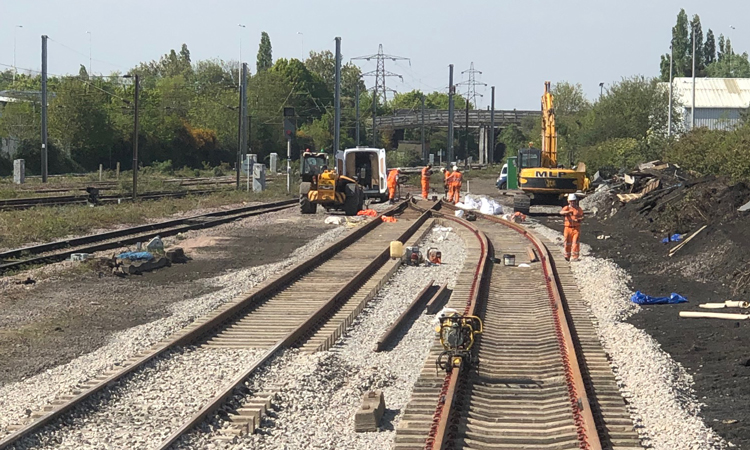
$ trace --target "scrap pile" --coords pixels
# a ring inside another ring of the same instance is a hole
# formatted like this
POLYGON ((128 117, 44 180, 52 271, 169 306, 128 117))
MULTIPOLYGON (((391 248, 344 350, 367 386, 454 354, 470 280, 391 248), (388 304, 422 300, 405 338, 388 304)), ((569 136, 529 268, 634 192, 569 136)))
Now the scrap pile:
POLYGON ((746 225, 750 217, 750 187, 742 182, 734 183, 725 178, 703 175, 684 170, 675 165, 655 161, 641 165, 635 170, 614 175, 607 179, 595 178, 596 190, 580 202, 589 217, 597 219, 596 238, 609 240, 605 250, 617 257, 618 253, 627 254, 630 262, 664 276, 685 275, 701 283, 718 282, 730 287, 732 295, 750 292, 750 228, 746 225))
POLYGON ((618 221, 627 221, 630 225, 647 230, 662 237, 683 234, 689 235, 704 225, 710 225, 716 222, 732 221, 743 215, 742 207, 750 200, 750 188, 743 183, 731 184, 726 180, 711 176, 704 176, 688 171, 684 171, 678 166, 657 161, 642 164, 635 170, 615 176, 608 180, 594 178, 599 187, 581 203, 583 207, 601 219, 611 219, 617 216, 618 221))

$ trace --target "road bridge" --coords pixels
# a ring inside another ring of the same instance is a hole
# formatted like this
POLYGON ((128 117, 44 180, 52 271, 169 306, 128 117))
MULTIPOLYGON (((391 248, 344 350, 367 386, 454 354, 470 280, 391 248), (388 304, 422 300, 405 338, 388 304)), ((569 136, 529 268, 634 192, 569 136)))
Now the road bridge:
MULTIPOLYGON (((380 116, 375 119, 376 127, 397 129, 418 128, 422 126, 422 115, 421 110, 409 110, 403 109, 390 116, 380 116)), ((523 119, 529 117, 538 118, 542 113, 538 110, 517 110, 495 110, 495 126, 500 129, 512 124, 520 125, 523 119)), ((424 123, 426 127, 448 127, 448 110, 426 109, 424 115, 424 123)), ((470 110, 468 125, 471 129, 489 127, 491 111, 487 110, 470 110)), ((454 116, 454 127, 466 127, 466 115, 465 110, 456 109, 454 116)))

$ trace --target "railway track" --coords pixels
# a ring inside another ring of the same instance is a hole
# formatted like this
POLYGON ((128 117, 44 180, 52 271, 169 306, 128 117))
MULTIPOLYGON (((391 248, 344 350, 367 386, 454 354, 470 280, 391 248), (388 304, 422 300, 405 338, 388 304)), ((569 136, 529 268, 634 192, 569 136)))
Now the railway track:
MULTIPOLYGON (((391 241, 416 242, 431 229, 431 211, 416 211, 403 202, 383 214, 399 216, 396 223, 385 223, 377 216, 319 253, 318 257, 303 262, 274 280, 265 282, 252 292, 224 305, 173 336, 155 345, 146 352, 131 359, 118 368, 80 386, 72 396, 63 396, 43 411, 32 414, 30 423, 18 424, 13 433, 0 440, 0 450, 22 442, 26 445, 40 441, 34 436, 50 424, 65 429, 64 416, 73 409, 85 404, 96 394, 119 382, 148 363, 174 350, 211 352, 230 349, 258 351, 257 356, 229 383, 221 387, 213 398, 190 416, 155 448, 166 449, 238 394, 245 380, 282 350, 294 346, 308 353, 329 348, 401 263, 389 259, 389 245, 391 241)), ((269 403, 269 393, 256 393, 233 413, 231 421, 235 426, 228 433, 253 432, 269 403)), ((207 379, 204 383, 216 383, 207 379)))
MULTIPOLYGON (((45 207, 68 205, 83 204, 87 204, 89 199, 87 195, 66 195, 64 196, 46 196, 19 198, 0 200, 0 211, 17 210, 27 209, 38 206, 47 206, 45 207)), ((139 200, 152 200, 168 198, 181 198, 191 195, 205 195, 220 192, 229 192, 229 189, 198 189, 178 191, 148 192, 138 195, 139 200)), ((97 203, 119 203, 125 201, 132 201, 132 197, 119 195, 104 195, 97 197, 97 203)))
POLYGON ((642 448, 604 352, 599 344, 593 324, 577 291, 576 283, 566 263, 555 264, 555 255, 551 254, 544 242, 518 225, 492 217, 478 214, 479 219, 472 223, 450 218, 459 222, 474 259, 468 259, 448 305, 465 313, 479 315, 484 320, 484 333, 479 336, 474 351, 479 360, 478 368, 458 367, 447 373, 436 373, 434 362, 442 350, 439 342, 433 347, 397 430, 394 448, 399 449, 611 449, 626 450, 642 448), (504 253, 515 254, 516 264, 527 263, 529 268, 506 267, 498 260, 504 253))
POLYGON ((148 240, 158 235, 162 237, 169 236, 195 229, 207 228, 247 217, 278 211, 291 208, 298 204, 297 199, 281 201, 237 208, 198 215, 138 226, 44 244, 24 247, 0 253, 0 275, 12 271, 17 271, 38 265, 54 263, 67 259, 74 253, 90 253, 117 248, 148 240))

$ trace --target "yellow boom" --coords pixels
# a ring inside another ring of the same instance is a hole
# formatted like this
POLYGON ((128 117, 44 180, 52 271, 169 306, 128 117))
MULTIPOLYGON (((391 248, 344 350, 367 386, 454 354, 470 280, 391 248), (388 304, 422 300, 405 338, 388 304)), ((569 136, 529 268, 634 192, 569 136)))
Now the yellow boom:
POLYGON ((541 167, 552 168, 557 167, 557 140, 554 105, 553 102, 554 98, 551 92, 551 82, 545 81, 545 91, 542 97, 542 153, 541 167))

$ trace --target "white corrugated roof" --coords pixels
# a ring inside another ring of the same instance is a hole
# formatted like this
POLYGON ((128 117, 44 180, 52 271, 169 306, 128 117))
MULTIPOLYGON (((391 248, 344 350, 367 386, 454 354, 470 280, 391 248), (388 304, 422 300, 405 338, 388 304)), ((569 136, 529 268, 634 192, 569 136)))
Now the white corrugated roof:
MULTIPOLYGON (((750 78, 695 78, 696 108, 750 108, 750 78)), ((674 95, 684 106, 689 108, 692 104, 692 93, 693 83, 692 78, 674 78, 674 95)), ((668 87, 669 83, 664 83, 668 87)))

